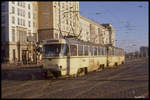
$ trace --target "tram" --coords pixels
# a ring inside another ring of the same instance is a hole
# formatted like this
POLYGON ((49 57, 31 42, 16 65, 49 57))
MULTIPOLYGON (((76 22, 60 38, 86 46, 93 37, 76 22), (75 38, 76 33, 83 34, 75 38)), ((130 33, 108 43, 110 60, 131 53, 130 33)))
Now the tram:
POLYGON ((111 46, 99 44, 89 43, 91 42, 86 42, 72 38, 66 38, 62 39, 52 39, 43 41, 42 46, 43 44, 43 51, 42 62, 43 66, 42 73, 44 73, 44 75, 49 76, 54 75, 55 77, 62 76, 73 76, 75 77, 87 74, 89 72, 100 69, 103 69, 107 67, 113 67, 114 65, 117 66, 124 63, 124 50, 122 49, 111 46))

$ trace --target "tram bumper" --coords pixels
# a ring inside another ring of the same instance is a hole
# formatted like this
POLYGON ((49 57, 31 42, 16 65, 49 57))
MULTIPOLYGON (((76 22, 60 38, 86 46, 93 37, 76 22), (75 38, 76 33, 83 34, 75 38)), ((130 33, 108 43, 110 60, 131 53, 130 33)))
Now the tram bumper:
POLYGON ((42 76, 47 78, 50 77, 54 77, 52 76, 57 77, 61 76, 61 70, 60 70, 57 68, 53 68, 55 67, 51 68, 42 68, 42 76))

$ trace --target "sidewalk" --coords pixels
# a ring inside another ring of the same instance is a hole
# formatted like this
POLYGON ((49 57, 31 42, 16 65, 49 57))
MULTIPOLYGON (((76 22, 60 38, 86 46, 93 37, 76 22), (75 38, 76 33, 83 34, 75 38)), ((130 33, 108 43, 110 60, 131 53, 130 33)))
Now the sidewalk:
POLYGON ((1 64, 1 68, 2 70, 5 69, 14 69, 27 68, 33 68, 37 67, 37 68, 42 66, 42 64, 27 64, 23 65, 23 64, 18 65, 14 64, 1 64))

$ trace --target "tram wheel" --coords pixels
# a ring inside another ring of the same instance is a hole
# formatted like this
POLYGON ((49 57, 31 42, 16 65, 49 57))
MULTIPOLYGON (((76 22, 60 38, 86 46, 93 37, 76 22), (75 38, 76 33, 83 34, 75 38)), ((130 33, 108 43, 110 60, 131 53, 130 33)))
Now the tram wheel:
POLYGON ((77 77, 80 76, 86 75, 85 74, 85 68, 80 68, 79 70, 78 68, 77 77))

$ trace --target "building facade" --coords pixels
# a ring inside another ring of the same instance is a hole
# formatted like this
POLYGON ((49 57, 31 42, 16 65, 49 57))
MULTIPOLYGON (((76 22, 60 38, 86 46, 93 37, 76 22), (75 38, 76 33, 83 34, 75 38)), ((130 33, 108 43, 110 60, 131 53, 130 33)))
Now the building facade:
POLYGON ((49 39, 53 38, 57 39, 58 38, 62 38, 63 36, 72 35, 78 35, 79 33, 79 2, 76 1, 72 2, 64 1, 60 2, 56 1, 51 2, 52 1, 48 2, 38 2, 39 15, 38 16, 39 22, 38 20, 39 28, 38 32, 39 34, 39 41, 41 41, 45 39, 49 39))
POLYGON ((80 24, 82 31, 81 30, 81 35, 79 37, 81 40, 86 41, 90 41, 90 23, 87 18, 84 17, 80 15, 80 24))
POLYGON ((18 61, 29 60, 34 61, 34 57, 36 59, 35 44, 37 42, 41 42, 42 40, 51 39, 57 39, 62 38, 69 35, 78 37, 80 39, 84 41, 88 41, 93 42, 99 44, 109 44, 113 46, 115 45, 114 36, 114 29, 113 29, 111 24, 100 24, 94 21, 79 14, 79 2, 77 1, 60 1, 62 2, 56 1, 38 2, 34 1, 30 2, 15 1, 11 1, 7 2, 2 2, 2 13, 1 17, 2 21, 1 26, 2 32, 1 36, 2 48, 1 52, 2 56, 3 59, 8 61, 11 63, 15 62, 16 60, 18 61))
POLYGON ((1 17, 3 21, 1 24, 2 30, 2 48, 1 52, 4 52, 3 57, 3 58, 11 63, 15 62, 16 61, 22 61, 25 59, 26 61, 29 57, 29 42, 27 41, 27 37, 32 36, 34 36, 38 33, 34 30, 33 23, 33 6, 32 2, 31 2, 11 1, 7 2, 6 1, 1 3, 2 7, 2 13, 1 17))
POLYGON ((111 44, 109 45, 115 46, 115 39, 114 30, 111 24, 100 24, 105 27, 106 31, 106 34, 109 36, 107 38, 110 38, 108 39, 109 41, 109 42, 105 44, 111 44))
POLYGON ((149 55, 149 48, 145 46, 141 46, 140 48, 140 52, 141 56, 148 57, 149 55))
POLYGON ((108 44, 113 46, 115 45, 114 42, 114 29, 113 29, 111 24, 99 24, 96 22, 90 19, 80 15, 80 23, 82 30, 83 30, 81 35, 81 39, 85 41, 89 41, 97 44, 108 44))

